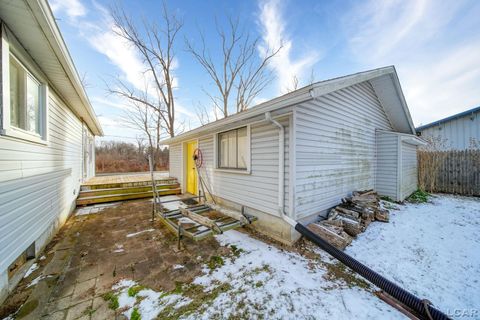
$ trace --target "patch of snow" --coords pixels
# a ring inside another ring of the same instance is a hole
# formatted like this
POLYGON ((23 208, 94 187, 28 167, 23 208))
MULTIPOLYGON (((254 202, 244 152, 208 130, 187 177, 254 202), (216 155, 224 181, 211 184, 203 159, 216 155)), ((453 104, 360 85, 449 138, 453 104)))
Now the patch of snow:
POLYGON ((181 269, 185 267, 182 265, 176 264, 173 266, 173 270, 181 269))
POLYGON ((117 249, 112 251, 115 253, 120 253, 126 251, 123 249, 117 249))
MULTIPOLYGON (((204 286, 210 291, 219 283, 228 283, 232 288, 227 292, 220 294, 206 310, 200 314, 193 313, 186 319, 206 319, 218 317, 225 318, 240 314, 255 315, 259 318, 280 319, 363 319, 382 318, 403 319, 402 315, 388 305, 384 303, 367 290, 355 287, 350 288, 340 280, 332 281, 325 278, 327 271, 322 265, 315 268, 308 267, 311 261, 298 254, 276 248, 261 241, 254 239, 243 233, 231 230, 215 237, 223 245, 234 245, 244 250, 236 259, 225 259, 225 264, 212 272, 207 268, 204 269, 205 274, 195 279, 193 283, 204 286)), ((326 255, 321 258, 330 261, 326 255)))
POLYGON ((161 203, 164 208, 169 211, 178 209, 179 207, 183 207, 184 205, 184 203, 182 202, 180 197, 176 195, 169 195, 167 196, 163 196, 158 199, 158 203, 161 203), (164 201, 171 201, 173 200, 177 200, 179 201, 167 202, 169 203, 164 203, 164 201))
POLYGON ((390 211, 390 223, 380 224, 373 224, 347 248, 346 252, 404 288, 421 298, 426 298, 442 311, 455 317, 455 310, 479 309, 480 293, 480 199, 474 198, 441 195, 433 197, 432 203, 399 205, 399 211, 390 211))
POLYGON ((76 216, 80 216, 92 214, 100 212, 109 207, 114 207, 118 206, 121 202, 113 202, 115 203, 97 204, 83 207, 76 210, 75 215, 76 216))
POLYGON ((136 236, 143 233, 150 232, 154 231, 156 229, 145 229, 147 230, 143 230, 135 233, 127 234, 126 237, 128 238, 136 236))
POLYGON ((33 263, 26 273, 25 272, 24 278, 27 278, 29 276, 40 267, 39 266, 37 263, 33 263))
POLYGON ((200 224, 196 222, 187 217, 182 217, 177 220, 178 223, 189 224, 194 224, 192 225, 196 226, 200 224))
POLYGON ((143 289, 138 292, 135 297, 130 297, 128 294, 128 289, 138 284, 134 281, 130 280, 122 280, 111 288, 117 291, 118 296, 119 308, 127 318, 130 318, 134 308, 136 307, 141 316, 141 319, 146 320, 156 319, 159 313, 165 308, 172 305, 175 308, 179 308, 191 302, 191 298, 184 297, 178 294, 164 294, 164 292, 159 292, 149 289, 143 289), (142 299, 137 299, 138 297, 142 299))
POLYGON ((27 286, 27 288, 37 285, 41 280, 51 277, 54 277, 50 275, 44 276, 46 275, 41 275, 31 281, 27 286))
POLYGON ((44 260, 47 258, 45 257, 47 256, 43 255, 38 259, 40 260, 44 260))

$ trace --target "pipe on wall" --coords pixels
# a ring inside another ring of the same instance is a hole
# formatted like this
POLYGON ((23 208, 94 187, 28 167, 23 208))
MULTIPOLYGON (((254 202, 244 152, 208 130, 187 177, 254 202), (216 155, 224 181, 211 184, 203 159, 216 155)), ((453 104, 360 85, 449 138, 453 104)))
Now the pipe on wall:
POLYGON ((284 210, 285 192, 285 151, 285 130, 284 126, 277 121, 272 118, 270 112, 265 112, 265 119, 279 128, 279 134, 278 143, 279 147, 278 156, 279 160, 278 175, 279 182, 278 183, 278 210, 282 219, 286 221, 289 225, 295 228, 297 222, 292 219, 286 214, 284 210))

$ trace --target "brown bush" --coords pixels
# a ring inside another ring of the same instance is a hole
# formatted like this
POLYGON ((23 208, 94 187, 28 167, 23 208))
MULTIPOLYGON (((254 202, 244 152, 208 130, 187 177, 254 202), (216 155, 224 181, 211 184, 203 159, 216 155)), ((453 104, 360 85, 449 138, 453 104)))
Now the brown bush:
MULTIPOLYGON (((98 145, 96 147, 96 173, 103 173, 126 172, 143 172, 149 170, 148 161, 147 148, 139 143, 138 146, 131 143, 120 142, 116 141, 103 141, 98 145)), ((168 148, 165 147, 156 154, 155 157, 156 163, 155 170, 159 171, 164 170, 168 170, 168 148)))

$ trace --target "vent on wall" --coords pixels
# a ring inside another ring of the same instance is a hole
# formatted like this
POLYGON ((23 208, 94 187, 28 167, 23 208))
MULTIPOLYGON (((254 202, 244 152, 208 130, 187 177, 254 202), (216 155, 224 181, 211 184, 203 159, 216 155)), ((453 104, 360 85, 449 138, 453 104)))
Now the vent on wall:
POLYGON ((8 275, 9 279, 13 277, 20 268, 28 261, 35 258, 36 253, 35 252, 35 242, 33 242, 26 250, 19 255, 13 263, 9 266, 8 271, 8 275))

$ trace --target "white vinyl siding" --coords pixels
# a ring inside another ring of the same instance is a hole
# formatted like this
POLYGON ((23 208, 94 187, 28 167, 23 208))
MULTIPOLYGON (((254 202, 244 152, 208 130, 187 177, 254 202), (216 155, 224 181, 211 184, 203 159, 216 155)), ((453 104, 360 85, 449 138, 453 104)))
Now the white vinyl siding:
MULTIPOLYGON (((277 127, 265 121, 257 124, 252 124, 250 130, 250 142, 251 170, 249 174, 243 173, 227 172, 220 169, 215 169, 214 133, 199 138, 198 145, 203 155, 203 166, 200 170, 200 174, 207 182, 213 194, 226 200, 277 216, 279 215, 278 210, 278 137, 279 131, 277 127)), ((285 127, 285 210, 289 213, 289 121, 287 116, 279 120, 285 127)), ((177 178, 181 181, 183 164, 182 160, 181 144, 170 145, 170 175, 177 178)))
MULTIPOLYGON (((10 137, 0 136, 0 271, 3 272, 13 260, 40 236, 46 232, 55 232, 56 228, 63 223, 73 208, 79 189, 83 174, 82 135, 82 122, 50 91, 48 116, 48 139, 46 145, 33 143, 10 137)), ((94 174, 93 161, 89 173, 94 174)))
POLYGON ((377 156, 376 179, 375 189, 380 195, 389 197, 397 201, 397 173, 398 161, 398 141, 399 137, 397 135, 385 132, 377 132, 377 156))
POLYGON ((169 173, 170 177, 176 178, 180 184, 181 185, 183 186, 183 168, 182 157, 183 159, 182 152, 182 145, 181 143, 169 146, 169 173))
POLYGON ((416 191, 418 183, 417 166, 417 146, 404 142, 402 142, 401 147, 402 158, 401 165, 402 170, 401 179, 401 200, 406 198, 416 191))
POLYGON ((392 130, 391 125, 370 83, 364 82, 320 97, 298 105, 296 109, 296 195, 295 202, 297 219, 311 216, 320 213, 339 203, 343 197, 355 190, 371 189, 375 187, 375 167, 376 163, 375 154, 376 144, 375 129, 392 130))

